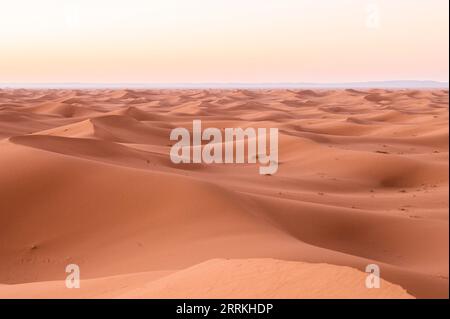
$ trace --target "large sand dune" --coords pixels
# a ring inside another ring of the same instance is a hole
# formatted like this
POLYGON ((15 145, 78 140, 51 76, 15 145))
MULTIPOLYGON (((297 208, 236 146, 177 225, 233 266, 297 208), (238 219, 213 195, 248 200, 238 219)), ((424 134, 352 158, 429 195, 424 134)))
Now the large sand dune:
POLYGON ((128 298, 181 297, 371 298, 448 297, 449 242, 448 197, 448 90, 253 90, 4 90, 0 92, 0 297, 124 297, 128 298), (203 127, 279 127, 279 169, 273 176, 259 175, 257 164, 173 164, 169 158, 171 129, 177 127, 191 128, 193 119, 201 119, 203 127), (64 289, 65 266, 72 262, 81 266, 82 289, 64 289), (369 264, 379 264, 383 281, 381 289, 365 289, 365 267, 369 264))

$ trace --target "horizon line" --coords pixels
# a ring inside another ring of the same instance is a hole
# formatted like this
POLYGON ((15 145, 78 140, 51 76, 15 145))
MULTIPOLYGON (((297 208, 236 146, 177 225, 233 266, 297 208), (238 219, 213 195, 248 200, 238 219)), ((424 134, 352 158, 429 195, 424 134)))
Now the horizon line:
POLYGON ((396 88, 400 89, 417 88, 449 88, 449 82, 429 80, 389 80, 387 81, 366 81, 344 82, 185 82, 163 83, 127 82, 27 82, 23 82, 0 83, 0 88, 68 88, 81 88, 93 88, 106 89, 111 88, 118 89, 122 88, 163 89, 192 89, 196 88, 201 89, 236 89, 243 88, 268 89, 317 88, 396 88))

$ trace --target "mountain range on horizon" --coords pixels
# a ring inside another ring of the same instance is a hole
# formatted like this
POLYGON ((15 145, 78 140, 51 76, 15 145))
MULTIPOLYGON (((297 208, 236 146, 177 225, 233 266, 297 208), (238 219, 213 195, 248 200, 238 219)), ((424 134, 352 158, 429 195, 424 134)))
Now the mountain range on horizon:
POLYGON ((215 82, 187 83, 84 83, 80 82, 60 83, 0 83, 0 88, 131 88, 142 89, 146 88, 150 89, 175 88, 185 89, 206 88, 262 88, 315 88, 319 89, 334 88, 448 88, 448 82, 431 81, 423 80, 395 80, 391 81, 375 81, 353 82, 335 82, 325 83, 303 82, 275 82, 271 83, 267 82, 258 83, 234 82, 227 83, 215 82))

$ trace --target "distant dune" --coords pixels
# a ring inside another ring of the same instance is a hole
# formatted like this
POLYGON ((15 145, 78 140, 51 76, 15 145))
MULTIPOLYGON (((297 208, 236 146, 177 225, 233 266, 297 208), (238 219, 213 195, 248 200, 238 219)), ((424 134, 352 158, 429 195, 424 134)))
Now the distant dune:
POLYGON ((356 87, 349 89, 208 89, 153 90, 111 89, 86 90, 78 89, 0 89, 0 297, 56 298, 159 298, 169 297, 218 298, 448 298, 449 237, 448 166, 448 89, 373 89, 356 87), (193 119, 201 119, 203 127, 279 127, 279 169, 273 176, 259 176, 257 164, 173 164, 169 157, 171 129, 180 126, 191 129, 193 119), (82 289, 64 289, 65 266, 72 262, 81 267, 82 289), (381 270, 382 285, 380 289, 366 289, 364 268, 369 264, 378 264, 381 270))

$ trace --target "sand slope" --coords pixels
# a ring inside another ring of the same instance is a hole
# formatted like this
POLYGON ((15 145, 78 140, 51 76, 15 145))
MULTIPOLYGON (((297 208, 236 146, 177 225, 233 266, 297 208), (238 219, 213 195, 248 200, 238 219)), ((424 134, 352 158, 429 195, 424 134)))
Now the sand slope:
POLYGON ((149 272, 86 280, 81 282, 79 289, 67 289, 64 282, 59 281, 31 283, 12 285, 0 285, 0 298, 15 298, 19 297, 34 298, 46 298, 51 295, 60 298, 213 298, 223 299, 234 298, 243 298, 247 299, 260 298, 300 298, 304 299, 323 298, 384 298, 407 299, 414 298, 398 285, 394 285, 382 280, 379 289, 368 289, 360 283, 365 281, 367 275, 352 268, 325 264, 313 264, 266 259, 234 259, 230 260, 213 259, 177 272, 149 272))
POLYGON ((407 297, 397 284, 414 297, 448 297, 448 90, 413 91, 409 90, 336 90, 322 91, 298 90, 0 90, 0 284, 0 296, 50 297, 67 296, 58 288, 65 276, 65 266, 71 262, 80 265, 83 279, 92 290, 79 291, 81 297, 168 297, 172 296, 223 297, 270 297, 358 297, 407 297), (255 164, 208 165, 204 164, 174 165, 169 158, 171 128, 191 127, 193 119, 201 119, 204 127, 279 127, 279 170, 274 176, 260 176, 255 164), (364 288, 365 266, 372 263, 378 264, 388 289, 377 292, 364 288), (201 272, 230 290, 207 286, 187 287, 201 272), (280 277, 260 287, 261 278, 249 278, 256 269, 264 269, 263 278, 280 277), (345 278, 348 287, 341 291, 324 278, 345 278), (221 276, 227 270, 237 276, 221 276), (303 277, 310 269, 312 275, 303 277))

